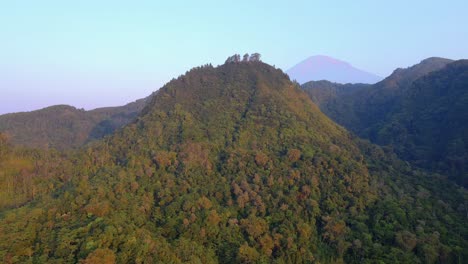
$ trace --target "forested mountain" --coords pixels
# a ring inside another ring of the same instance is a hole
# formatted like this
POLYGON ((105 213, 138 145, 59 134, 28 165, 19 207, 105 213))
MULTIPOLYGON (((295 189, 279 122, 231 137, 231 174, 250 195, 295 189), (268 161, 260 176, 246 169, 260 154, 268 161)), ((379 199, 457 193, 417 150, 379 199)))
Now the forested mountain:
POLYGON ((447 175, 452 179, 464 186, 468 186, 468 135, 467 131, 468 111, 468 62, 464 60, 453 62, 447 59, 431 58, 407 69, 398 69, 390 76, 380 83, 360 89, 346 89, 346 93, 333 87, 329 87, 319 83, 310 83, 303 86, 312 99, 320 106, 321 110, 338 123, 354 132, 361 137, 370 139, 374 143, 392 146, 400 157, 418 166, 447 175), (333 94, 333 96, 322 96, 326 94, 333 94))
POLYGON ((349 83, 345 84, 336 83, 324 80, 319 81, 311 81, 306 83, 301 86, 304 91, 310 96, 312 100, 320 109, 325 108, 329 105, 333 106, 336 100, 342 97, 353 93, 361 89, 371 87, 371 84, 353 84, 349 83))
POLYGON ((258 61, 240 62, 236 60, 217 67, 207 66, 195 68, 164 86, 150 101, 135 121, 112 135, 66 155, 49 152, 39 155, 8 145, 4 138, 0 142, 0 170, 10 181, 3 184, 13 191, 24 182, 23 178, 33 175, 37 181, 32 181, 25 190, 34 193, 19 203, 11 202, 3 205, 0 216, 0 258, 6 263, 295 263, 355 263, 398 262, 407 263, 462 262, 467 260, 467 193, 436 175, 425 174, 400 161, 390 152, 355 138, 320 112, 304 92, 280 70, 258 61), (47 163, 51 159, 62 164, 57 167, 47 163))
POLYGON ((346 62, 328 56, 318 55, 316 56, 312 56, 300 62, 289 69, 286 72, 292 80, 295 80, 301 84, 311 81, 327 80, 332 82, 345 83, 375 83, 383 79, 382 78, 373 74, 356 68, 346 62))
POLYGON ((397 107, 386 120, 388 122, 382 122, 377 126, 369 128, 368 134, 370 139, 381 145, 392 145, 401 157, 423 167, 443 173, 447 173, 464 186, 468 186, 468 59, 451 63, 441 70, 434 72, 415 81, 411 87, 404 95, 397 107))
POLYGON ((101 138, 134 120, 149 100, 149 97, 118 107, 113 107, 99 108, 94 110, 88 111, 77 109, 71 106, 63 105, 52 106, 36 111, 0 115, 0 132, 6 134, 10 139, 12 144, 30 147, 47 149, 48 148, 54 148, 62 150, 79 147, 90 141, 101 138))
POLYGON ((439 58, 429 58, 411 67, 404 69, 396 69, 391 75, 380 82, 361 89, 353 89, 352 93, 336 93, 340 96, 332 97, 330 102, 329 97, 320 97, 319 94, 323 94, 325 90, 332 90, 323 85, 323 83, 315 82, 303 85, 316 104, 321 105, 326 105, 327 107, 321 110, 335 121, 361 136, 365 136, 364 131, 387 115, 389 111, 393 110, 404 94, 410 87, 414 81, 431 72, 439 70, 452 61, 447 59, 439 58))

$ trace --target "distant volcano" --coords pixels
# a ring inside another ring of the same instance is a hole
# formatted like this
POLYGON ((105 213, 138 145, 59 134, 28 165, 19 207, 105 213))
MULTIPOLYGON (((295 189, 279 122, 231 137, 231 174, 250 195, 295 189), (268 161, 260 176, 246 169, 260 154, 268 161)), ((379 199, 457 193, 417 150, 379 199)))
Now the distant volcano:
POLYGON ((297 81, 301 84, 311 81, 326 80, 333 82, 344 83, 368 83, 373 84, 383 79, 378 76, 356 68, 346 62, 327 56, 317 55, 319 56, 312 56, 290 68, 287 72, 291 79, 297 81))

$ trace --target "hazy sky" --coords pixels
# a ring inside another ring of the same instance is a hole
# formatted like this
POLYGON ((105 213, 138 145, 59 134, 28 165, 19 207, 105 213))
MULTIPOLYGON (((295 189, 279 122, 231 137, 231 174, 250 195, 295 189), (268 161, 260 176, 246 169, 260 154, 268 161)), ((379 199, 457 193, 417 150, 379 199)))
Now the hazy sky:
POLYGON ((182 74, 192 67, 207 63, 220 64, 233 53, 260 52, 264 61, 286 70, 298 62, 312 55, 323 54, 347 61, 359 68, 383 76, 390 74, 394 68, 410 66, 427 57, 437 56, 455 59, 468 58, 468 1, 399 1, 358 1, 253 1, 116 1, 98 1, 0 0, 0 113, 31 110, 55 104, 68 104, 81 108, 89 109, 103 106, 120 105, 148 95, 172 78, 182 74))

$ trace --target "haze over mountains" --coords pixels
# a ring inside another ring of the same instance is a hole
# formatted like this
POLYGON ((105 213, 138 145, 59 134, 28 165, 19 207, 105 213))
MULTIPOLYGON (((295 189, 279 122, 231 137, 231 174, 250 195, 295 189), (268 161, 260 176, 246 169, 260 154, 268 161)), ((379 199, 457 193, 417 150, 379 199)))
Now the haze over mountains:
POLYGON ((383 79, 376 75, 356 68, 346 62, 331 57, 320 55, 312 56, 294 66, 286 71, 292 80, 295 80, 301 84, 311 81, 327 80, 332 82, 343 83, 368 83, 373 84, 383 79))

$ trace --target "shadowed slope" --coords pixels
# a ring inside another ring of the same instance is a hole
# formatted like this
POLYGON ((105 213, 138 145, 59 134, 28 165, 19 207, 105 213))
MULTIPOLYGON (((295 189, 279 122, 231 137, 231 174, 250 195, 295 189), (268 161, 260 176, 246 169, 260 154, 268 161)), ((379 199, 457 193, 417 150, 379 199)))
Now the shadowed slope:
POLYGON ((437 58, 429 58, 416 65, 406 69, 398 69, 390 76, 380 83, 357 90, 348 89, 347 92, 337 91, 335 87, 328 87, 316 82, 315 87, 303 86, 313 100, 317 102, 325 113, 337 122, 364 138, 368 138, 374 143, 392 146, 401 157, 415 165, 447 175, 453 180, 465 186, 468 180, 466 164, 468 163, 467 155, 468 151, 466 133, 467 128, 466 124, 468 108, 466 100, 468 80, 466 76, 468 71, 466 60, 453 62, 447 59, 437 58), (328 94, 333 94, 333 96, 322 96, 328 94))

